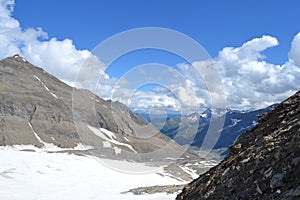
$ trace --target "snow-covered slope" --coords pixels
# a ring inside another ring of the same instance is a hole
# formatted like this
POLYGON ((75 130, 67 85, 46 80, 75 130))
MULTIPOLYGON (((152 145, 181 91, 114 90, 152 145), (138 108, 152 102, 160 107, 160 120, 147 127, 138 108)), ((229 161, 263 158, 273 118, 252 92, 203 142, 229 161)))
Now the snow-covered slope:
MULTIPOLYGON (((137 196, 129 193, 125 194, 120 193, 136 187, 158 185, 182 184, 185 183, 171 178, 167 176, 163 177, 156 172, 141 174, 131 174, 118 172, 103 165, 99 161, 99 159, 91 156, 80 156, 72 154, 62 153, 48 153, 41 149, 30 146, 19 146, 15 147, 0 147, 0 200, 32 200, 36 199, 41 200, 102 200, 111 199, 109 200, 136 199, 174 199, 176 194, 169 195, 165 193, 157 193, 159 194, 137 196)), ((114 161, 119 163, 121 165, 128 165, 128 167, 145 168, 148 172, 157 170, 153 167, 146 166, 140 163, 131 163, 123 161, 114 161)))

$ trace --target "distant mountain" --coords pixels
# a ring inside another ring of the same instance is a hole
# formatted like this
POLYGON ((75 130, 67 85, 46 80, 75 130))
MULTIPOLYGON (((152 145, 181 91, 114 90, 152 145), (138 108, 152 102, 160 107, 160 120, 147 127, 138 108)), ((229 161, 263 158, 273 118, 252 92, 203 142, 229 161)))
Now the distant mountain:
MULTIPOLYGON (((182 145, 189 144, 195 147, 201 147, 202 144, 208 130, 212 116, 212 110, 208 109, 200 114, 196 113, 193 113, 189 115, 181 116, 179 115, 169 116, 165 119, 160 118, 160 116, 152 116, 152 121, 147 117, 145 117, 145 114, 139 114, 141 115, 150 122, 156 127, 164 134, 171 138, 176 140, 176 142, 182 145), (184 129, 187 129, 189 125, 197 125, 194 123, 198 123, 198 129, 194 134, 189 135, 189 134, 177 136, 178 132, 184 132, 184 129), (182 125, 181 121, 184 121, 184 125, 182 125)), ((223 129, 221 130, 221 134, 219 139, 215 145, 213 149, 218 149, 227 148, 232 145, 239 135, 255 126, 258 120, 258 116, 273 108, 275 105, 262 109, 249 111, 243 111, 233 110, 227 109, 225 113, 225 120, 223 129)))
POLYGON ((42 69, 31 64, 17 54, 0 61, 0 145, 32 145, 43 148, 77 148, 80 146, 85 146, 90 147, 82 153, 92 153, 97 156, 118 159, 127 159, 141 161, 144 159, 151 160, 181 155, 185 152, 181 147, 167 137, 162 134, 153 127, 143 118, 131 112, 129 108, 119 102, 105 101, 87 90, 72 88, 53 76, 49 74, 42 69))
POLYGON ((284 199, 293 200, 300 199, 300 91, 277 106, 259 117, 258 124, 250 130, 243 133, 229 150, 229 156, 216 166, 186 186, 177 197, 178 200, 221 199, 284 199))

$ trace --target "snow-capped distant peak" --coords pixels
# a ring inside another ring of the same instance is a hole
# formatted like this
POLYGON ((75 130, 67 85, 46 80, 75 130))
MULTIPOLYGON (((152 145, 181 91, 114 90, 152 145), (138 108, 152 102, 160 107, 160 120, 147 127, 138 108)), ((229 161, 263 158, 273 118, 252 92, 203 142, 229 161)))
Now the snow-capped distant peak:
POLYGON ((203 118, 207 118, 209 116, 205 113, 203 113, 199 115, 203 118))

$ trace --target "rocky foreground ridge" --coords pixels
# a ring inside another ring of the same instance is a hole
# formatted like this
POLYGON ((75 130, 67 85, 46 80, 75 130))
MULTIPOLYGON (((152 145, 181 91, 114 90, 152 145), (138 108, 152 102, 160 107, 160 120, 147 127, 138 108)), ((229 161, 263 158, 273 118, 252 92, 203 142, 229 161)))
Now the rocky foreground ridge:
POLYGON ((296 199, 300 199, 300 92, 297 93, 268 112, 259 117, 258 125, 241 135, 233 146, 229 147, 229 155, 221 163, 187 185, 177 197, 178 200, 189 199, 189 200, 202 199, 296 199))

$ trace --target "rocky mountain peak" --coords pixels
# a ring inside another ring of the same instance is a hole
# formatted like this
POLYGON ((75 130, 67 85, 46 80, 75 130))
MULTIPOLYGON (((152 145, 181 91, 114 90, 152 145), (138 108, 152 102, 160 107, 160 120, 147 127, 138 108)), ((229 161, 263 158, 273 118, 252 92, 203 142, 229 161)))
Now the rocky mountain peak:
POLYGON ((177 199, 187 199, 191 200, 196 199, 300 199, 300 92, 297 93, 272 109, 259 117, 259 122, 255 127, 241 135, 233 146, 229 147, 229 156, 218 165, 199 177, 189 184, 183 189, 182 193, 178 195, 177 199))
POLYGON ((1 61, 2 62, 10 63, 18 66, 23 66, 25 67, 28 66, 23 64, 29 64, 29 62, 24 58, 18 54, 16 54, 12 56, 6 58, 1 61))

